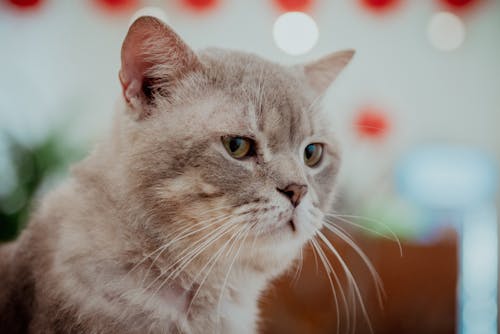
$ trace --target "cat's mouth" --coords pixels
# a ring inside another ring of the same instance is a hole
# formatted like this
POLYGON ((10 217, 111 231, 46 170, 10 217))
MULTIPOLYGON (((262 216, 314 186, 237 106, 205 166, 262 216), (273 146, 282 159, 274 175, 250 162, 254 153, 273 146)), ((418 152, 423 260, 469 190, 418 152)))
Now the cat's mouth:
POLYGON ((295 223, 293 219, 290 219, 288 222, 288 224, 291 228, 294 233, 296 230, 296 228, 295 223))

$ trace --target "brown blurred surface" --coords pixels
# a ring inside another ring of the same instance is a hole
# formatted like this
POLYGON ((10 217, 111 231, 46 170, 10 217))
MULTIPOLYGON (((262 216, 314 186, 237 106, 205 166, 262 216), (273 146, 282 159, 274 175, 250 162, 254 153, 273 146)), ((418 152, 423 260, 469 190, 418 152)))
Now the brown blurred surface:
MULTIPOLYGON (((363 262, 349 246, 336 238, 329 238, 345 260, 358 283, 375 333, 393 334, 429 333, 450 334, 456 332, 456 297, 458 265, 456 235, 452 234, 443 237, 434 243, 425 245, 407 242, 402 242, 403 256, 401 257, 396 243, 386 239, 355 235, 356 242, 370 259, 381 277, 387 297, 381 310, 378 302, 376 290, 369 272, 363 262)), ((339 307, 341 321, 337 321, 336 308, 329 281, 320 261, 316 259, 309 247, 304 253, 304 262, 299 279, 294 282, 295 269, 277 280, 273 286, 265 295, 261 302, 262 316, 261 333, 269 334, 274 333, 300 334, 311 333, 336 333, 339 324, 339 334, 348 332, 345 307, 339 307)), ((355 333, 371 333, 358 308, 357 312, 355 333)), ((334 256, 327 255, 336 272, 340 274, 342 270, 334 256)), ((336 293, 340 299, 338 288, 336 293)))

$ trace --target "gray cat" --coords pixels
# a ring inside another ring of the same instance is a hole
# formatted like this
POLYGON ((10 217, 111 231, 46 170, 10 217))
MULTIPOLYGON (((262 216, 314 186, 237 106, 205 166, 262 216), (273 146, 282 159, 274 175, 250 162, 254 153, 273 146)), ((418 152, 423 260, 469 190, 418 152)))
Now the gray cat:
POLYGON ((285 67, 246 53, 214 49, 194 53, 169 27, 152 17, 141 17, 133 23, 122 46, 120 81, 123 88, 123 99, 108 137, 83 161, 73 168, 71 177, 60 187, 45 197, 18 241, 0 247, 0 333, 255 333, 257 328, 257 299, 270 280, 286 270, 299 255, 302 247, 317 234, 333 201, 335 180, 339 164, 339 153, 327 119, 321 117, 317 101, 353 56, 353 51, 338 52, 306 65, 285 67))

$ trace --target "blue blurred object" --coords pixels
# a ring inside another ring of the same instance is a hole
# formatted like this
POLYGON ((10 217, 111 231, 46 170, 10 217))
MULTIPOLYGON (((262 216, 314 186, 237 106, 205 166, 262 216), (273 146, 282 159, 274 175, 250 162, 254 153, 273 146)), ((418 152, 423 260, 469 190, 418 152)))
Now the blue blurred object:
POLYGON ((476 150, 451 146, 430 146, 418 149, 405 156, 397 167, 396 178, 398 190, 406 197, 420 205, 429 208, 443 210, 462 210, 474 207, 492 199, 496 191, 498 181, 497 168, 494 160, 484 153, 476 150))
POLYGON ((463 334, 476 333, 493 334, 497 333, 497 315, 498 309, 497 297, 498 275, 498 249, 497 210, 493 204, 481 206, 464 214, 462 224, 460 257, 461 261, 459 315, 460 321, 459 333, 463 334))
POLYGON ((497 318, 498 306, 497 297, 498 275, 498 245, 497 212, 494 203, 498 180, 497 166, 492 158, 477 150, 445 146, 431 146, 419 149, 406 156, 398 166, 396 174, 397 187, 402 194, 429 211, 440 210, 456 215, 460 238, 459 321, 459 333, 463 334, 474 333, 497 334, 497 318))

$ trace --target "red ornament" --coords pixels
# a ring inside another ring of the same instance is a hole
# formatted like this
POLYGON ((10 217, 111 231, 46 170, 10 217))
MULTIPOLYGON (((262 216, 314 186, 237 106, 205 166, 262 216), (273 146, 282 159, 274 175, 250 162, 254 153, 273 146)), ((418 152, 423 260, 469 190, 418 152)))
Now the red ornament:
POLYGON ((286 11, 300 11, 304 12, 309 10, 312 6, 313 0, 274 0, 275 2, 281 10, 286 11))
POLYGON ((398 0, 359 0, 362 6, 369 10, 377 12, 385 12, 389 10, 393 9, 398 5, 400 1, 398 0))
POLYGON ((467 9, 475 5, 480 1, 478 0, 439 0, 440 3, 446 7, 451 8, 449 9, 462 10, 467 9))
POLYGON ((358 114, 355 119, 355 129, 360 137, 375 138, 379 138, 384 137, 387 133, 389 129, 389 121, 386 114, 382 111, 374 108, 362 108, 358 114))
POLYGON ((100 7, 110 12, 128 12, 138 7, 139 1, 140 0, 94 0, 95 3, 100 7))
POLYGON ((218 0, 182 0, 183 4, 190 9, 201 12, 201 11, 205 11, 213 9, 218 4, 218 0))
POLYGON ((36 8, 40 6, 42 2, 42 0, 8 0, 7 3, 8 1, 11 5, 16 7, 20 9, 31 9, 36 8))

